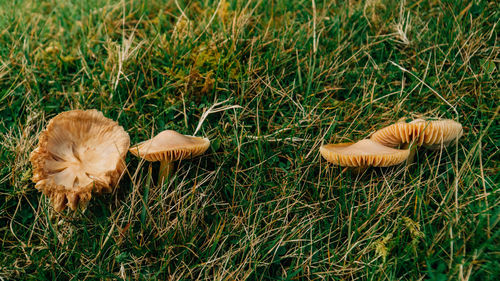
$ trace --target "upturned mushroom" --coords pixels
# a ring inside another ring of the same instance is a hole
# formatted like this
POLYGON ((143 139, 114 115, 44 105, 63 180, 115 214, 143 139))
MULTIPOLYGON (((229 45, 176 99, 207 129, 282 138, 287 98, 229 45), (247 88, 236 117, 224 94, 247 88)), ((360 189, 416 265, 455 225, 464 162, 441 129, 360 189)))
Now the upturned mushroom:
POLYGON ((162 182, 169 177, 173 169, 173 162, 176 161, 195 157, 204 153, 210 147, 210 141, 206 138, 184 135, 172 130, 166 130, 161 132, 154 137, 131 147, 129 151, 136 156, 151 162, 160 161, 159 182, 162 182))
POLYGON ((409 123, 403 122, 399 122, 386 127, 377 131, 371 135, 370 139, 389 147, 397 147, 403 144, 409 144, 413 143, 419 146, 425 146, 431 148, 438 148, 442 145, 445 146, 449 144, 453 141, 461 137, 463 133, 462 125, 456 121, 450 120, 441 120, 429 121, 418 119, 409 123))
POLYGON ((130 144, 129 136, 117 122, 107 118, 100 112, 96 110, 74 110, 61 113, 50 120, 46 128, 39 137, 38 147, 31 153, 30 158, 33 168, 33 176, 32 180, 36 183, 35 187, 50 198, 56 211, 62 211, 67 206, 73 210, 88 203, 92 193, 111 192, 112 188, 117 184, 125 167, 124 159, 130 144))
POLYGON ((390 148, 369 139, 365 139, 354 143, 327 144, 320 147, 320 154, 329 162, 341 166, 365 168, 370 166, 377 167, 386 167, 396 165, 401 163, 407 159, 409 155, 409 149, 403 150, 390 148))

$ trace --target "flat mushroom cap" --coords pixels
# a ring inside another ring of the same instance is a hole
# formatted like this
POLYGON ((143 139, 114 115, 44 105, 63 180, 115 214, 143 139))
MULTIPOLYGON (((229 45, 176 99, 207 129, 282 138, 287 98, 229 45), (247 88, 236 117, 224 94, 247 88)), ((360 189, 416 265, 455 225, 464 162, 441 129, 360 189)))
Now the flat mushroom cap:
POLYGON ((452 141, 461 137, 463 133, 462 125, 456 121, 450 120, 446 120, 426 121, 421 119, 417 119, 409 123, 399 122, 379 130, 372 134, 371 139, 386 146, 393 147, 397 147, 401 144, 414 142, 419 146, 425 146, 434 147, 451 143, 452 141))
POLYGON ((357 167, 365 167, 369 166, 380 167, 386 167, 396 165, 406 160, 409 155, 410 150, 404 150, 394 149, 368 139, 366 139, 353 143, 327 144, 320 147, 320 153, 327 161, 340 166, 357 167))
POLYGON ((130 152, 135 155, 148 161, 166 161, 170 162, 198 156, 204 153, 210 147, 210 141, 206 138, 197 137, 184 135, 172 130, 166 130, 161 132, 151 139, 140 143, 130 148, 130 152))
POLYGON ((68 205, 73 211, 80 205, 84 205, 90 200, 92 191, 97 192, 110 192, 117 183, 125 167, 124 159, 130 144, 129 135, 118 123, 105 117, 102 113, 96 110, 74 110, 61 113, 51 119, 46 128, 39 137, 38 147, 31 153, 30 158, 33 168, 33 180, 36 184, 36 188, 41 191, 51 199, 56 211, 61 211, 68 205))

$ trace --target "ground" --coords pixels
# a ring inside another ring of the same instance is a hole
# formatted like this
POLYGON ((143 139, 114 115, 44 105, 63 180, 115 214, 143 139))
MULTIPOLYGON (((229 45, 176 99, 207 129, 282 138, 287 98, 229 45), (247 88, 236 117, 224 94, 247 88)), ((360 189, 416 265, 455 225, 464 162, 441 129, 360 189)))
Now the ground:
POLYGON ((301 280, 496 280, 500 274, 499 119, 499 54, 500 4, 496 1, 422 0, 314 1, 286 0, 264 1, 122 1, 108 0, 68 1, 0 0, 0 279, 83 280, 87 279, 252 280, 296 279, 301 280), (212 145, 204 156, 176 164, 174 176, 163 185, 156 182, 159 165, 141 162, 131 154, 127 155, 127 171, 112 194, 94 195, 85 211, 55 213, 48 199, 34 188, 29 153, 37 146, 38 136, 52 116, 69 109, 98 109, 125 128, 134 144, 166 129, 208 137, 212 145), (422 118, 449 118, 463 123, 465 135, 455 144, 435 151, 419 149, 413 163, 389 168, 373 168, 361 172, 330 165, 319 154, 320 144, 360 140, 395 121, 422 118))

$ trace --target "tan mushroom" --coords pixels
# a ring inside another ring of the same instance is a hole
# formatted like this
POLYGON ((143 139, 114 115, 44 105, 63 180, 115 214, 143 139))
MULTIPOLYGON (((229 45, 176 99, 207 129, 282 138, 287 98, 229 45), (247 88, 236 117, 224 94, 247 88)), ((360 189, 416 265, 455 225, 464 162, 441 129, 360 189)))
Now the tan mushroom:
POLYGON ((376 167, 386 167, 396 165, 406 160, 409 155, 409 150, 404 150, 394 149, 368 139, 364 139, 355 143, 350 143, 328 144, 320 147, 320 153, 327 161, 337 165, 351 167, 367 167, 371 166, 376 167))
POLYGON ((397 147, 403 144, 409 144, 414 143, 419 146, 425 145, 424 146, 432 148, 438 148, 442 145, 447 145, 456 139, 460 138, 463 133, 462 125, 456 121, 450 120, 446 120, 426 121, 421 119, 417 119, 409 123, 399 122, 379 130, 372 134, 371 139, 386 146, 393 147, 397 147))
POLYGON ((36 184, 36 188, 50 198, 56 211, 62 211, 67 206, 74 210, 79 206, 85 206, 91 198, 91 193, 111 192, 112 188, 117 184, 125 167, 124 159, 130 144, 129 136, 125 130, 114 121, 105 117, 102 113, 96 110, 74 110, 64 112, 51 119, 46 128, 40 135, 38 146, 31 154, 30 158, 33 168, 33 180, 36 184))
POLYGON ((130 148, 131 153, 139 157, 148 161, 161 161, 159 176, 159 181, 160 183, 169 177, 173 169, 173 162, 176 161, 198 156, 204 153, 210 146, 210 141, 206 138, 197 137, 184 135, 172 130, 166 130, 161 132, 151 139, 135 145, 130 148))

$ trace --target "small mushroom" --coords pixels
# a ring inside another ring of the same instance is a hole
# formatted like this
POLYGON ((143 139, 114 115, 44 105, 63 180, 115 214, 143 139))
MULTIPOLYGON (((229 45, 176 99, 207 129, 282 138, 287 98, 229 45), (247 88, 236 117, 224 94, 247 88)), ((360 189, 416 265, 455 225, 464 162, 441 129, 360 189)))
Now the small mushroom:
POLYGON ((449 145, 452 141, 461 137, 463 133, 462 125, 456 121, 450 120, 441 120, 429 121, 418 119, 409 123, 399 122, 379 130, 372 134, 370 138, 374 141, 378 142, 386 146, 393 147, 397 147, 403 144, 409 144, 413 143, 419 146, 423 145, 430 148, 438 148, 442 145, 449 145))
POLYGON ((337 165, 351 167, 360 167, 362 168, 371 166, 378 167, 386 167, 396 165, 406 160, 409 155, 409 150, 403 150, 390 148, 369 139, 365 139, 354 143, 327 144, 320 147, 320 153, 327 161, 337 165))
POLYGON ((29 156, 33 167, 33 180, 36 184, 36 188, 50 198, 56 211, 62 211, 67 206, 74 210, 79 206, 85 206, 91 198, 91 192, 110 192, 117 183, 125 167, 124 159, 130 144, 129 136, 117 122, 107 118, 100 112, 96 110, 73 110, 61 113, 49 121, 47 128, 40 134, 38 146, 29 156))
POLYGON ((198 156, 204 153, 210 147, 210 141, 206 138, 197 137, 184 135, 172 130, 166 130, 161 132, 151 139, 132 146, 129 151, 136 156, 149 161, 161 161, 159 176, 159 181, 160 183, 169 177, 173 169, 173 161, 181 160, 198 156))

